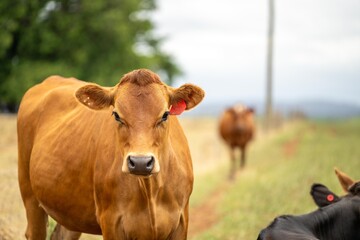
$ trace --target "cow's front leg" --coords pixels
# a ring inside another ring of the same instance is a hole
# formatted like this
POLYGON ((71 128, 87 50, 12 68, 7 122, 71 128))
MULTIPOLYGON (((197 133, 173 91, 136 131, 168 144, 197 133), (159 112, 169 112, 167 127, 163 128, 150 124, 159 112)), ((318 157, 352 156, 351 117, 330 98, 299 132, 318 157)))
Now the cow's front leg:
POLYGON ((236 147, 235 146, 231 146, 229 150, 230 150, 230 161, 231 161, 229 174, 229 178, 230 180, 234 180, 236 172, 236 160, 235 151, 236 147))
POLYGON ((240 167, 242 170, 245 166, 246 162, 246 146, 242 146, 241 148, 240 146, 240 167))

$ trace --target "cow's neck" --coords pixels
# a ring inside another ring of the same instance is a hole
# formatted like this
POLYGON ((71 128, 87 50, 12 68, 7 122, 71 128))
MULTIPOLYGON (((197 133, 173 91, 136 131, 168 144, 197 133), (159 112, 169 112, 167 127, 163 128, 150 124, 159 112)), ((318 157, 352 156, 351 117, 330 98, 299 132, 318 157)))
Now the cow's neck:
POLYGON ((157 176, 151 176, 153 177, 145 178, 138 178, 138 182, 140 187, 140 190, 143 196, 146 200, 147 208, 150 219, 151 228, 155 236, 157 235, 156 230, 157 223, 156 220, 156 213, 157 199, 159 192, 163 185, 162 179, 157 176))
POLYGON ((298 217, 303 220, 301 220, 310 230, 314 235, 320 239, 358 239, 359 236, 355 237, 350 234, 352 234, 351 230, 353 227, 353 225, 357 225, 359 223, 347 222, 340 219, 351 219, 350 221, 355 220, 351 218, 352 214, 351 206, 340 206, 345 204, 338 204, 336 207, 330 206, 298 217), (343 229, 343 231, 336 231, 337 227, 339 229, 343 229), (340 210, 335 208, 337 207, 342 209, 340 210))

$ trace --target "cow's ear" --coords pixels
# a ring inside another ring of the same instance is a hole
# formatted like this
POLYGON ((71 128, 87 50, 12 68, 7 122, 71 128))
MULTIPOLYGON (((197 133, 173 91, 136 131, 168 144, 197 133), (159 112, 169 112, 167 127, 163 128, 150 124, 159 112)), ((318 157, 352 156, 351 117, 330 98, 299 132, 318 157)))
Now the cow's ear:
POLYGON ((175 115, 180 115, 184 110, 188 110, 191 109, 200 103, 204 97, 205 93, 204 92, 201 88, 196 86, 192 84, 185 84, 177 88, 171 88, 170 91, 170 100, 169 105, 171 106, 170 109, 170 114, 175 115))
POLYGON ((354 195, 359 195, 360 191, 360 182, 358 182, 354 183, 349 189, 349 192, 354 195))
POLYGON ((349 192, 349 188, 353 185, 355 181, 346 174, 343 172, 342 172, 336 168, 335 167, 335 172, 342 187, 345 192, 349 192))
POLYGON ((106 88, 93 84, 83 86, 76 91, 75 95, 79 102, 92 109, 97 110, 103 109, 108 107, 113 104, 114 100, 113 88, 106 88))
POLYGON ((340 200, 340 199, 337 195, 332 192, 325 186, 317 183, 312 185, 310 193, 315 203, 318 207, 324 207, 340 200))

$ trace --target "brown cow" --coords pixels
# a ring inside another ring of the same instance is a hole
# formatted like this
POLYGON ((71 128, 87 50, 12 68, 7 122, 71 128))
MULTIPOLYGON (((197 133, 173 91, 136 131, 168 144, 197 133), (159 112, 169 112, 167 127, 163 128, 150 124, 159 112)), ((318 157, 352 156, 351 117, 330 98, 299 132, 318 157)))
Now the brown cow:
POLYGON ((31 88, 25 95, 21 103, 18 115, 18 145, 19 155, 18 170, 20 190, 26 210, 28 224, 25 235, 27 239, 45 239, 48 214, 59 223, 52 239, 63 237, 78 239, 81 232, 93 234, 102 234, 104 239, 187 239, 189 198, 193 187, 193 172, 191 158, 186 138, 176 116, 185 110, 193 109, 203 98, 205 93, 199 87, 189 84, 174 88, 165 85, 155 73, 145 69, 139 69, 126 74, 116 86, 109 88, 83 82, 73 78, 50 77, 42 83, 31 88))
POLYGON ((221 136, 225 142, 230 148, 231 167, 230 174, 230 178, 233 178, 236 171, 236 161, 235 152, 236 148, 240 148, 240 166, 242 169, 245 165, 246 157, 246 147, 249 142, 253 137, 255 129, 254 116, 254 111, 252 108, 248 108, 242 105, 238 104, 225 110, 220 118, 219 127, 219 131, 221 136))

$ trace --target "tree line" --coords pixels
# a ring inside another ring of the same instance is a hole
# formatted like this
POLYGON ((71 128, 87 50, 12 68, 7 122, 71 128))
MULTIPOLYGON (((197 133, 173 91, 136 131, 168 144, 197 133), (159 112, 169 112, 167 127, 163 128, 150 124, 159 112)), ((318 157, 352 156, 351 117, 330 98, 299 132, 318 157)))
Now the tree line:
POLYGON ((156 8, 156 0, 0 0, 0 105, 2 110, 15 111, 25 91, 48 76, 56 74, 68 77, 73 76, 77 78, 108 86, 116 85, 122 75, 136 68, 149 68, 159 73, 163 80, 170 84, 181 71, 175 62, 173 57, 161 49, 161 44, 165 39, 154 34, 155 27, 150 15, 156 8))

